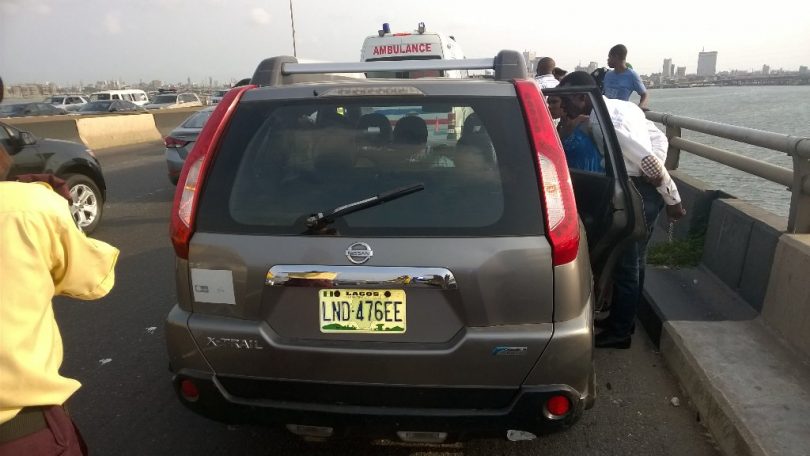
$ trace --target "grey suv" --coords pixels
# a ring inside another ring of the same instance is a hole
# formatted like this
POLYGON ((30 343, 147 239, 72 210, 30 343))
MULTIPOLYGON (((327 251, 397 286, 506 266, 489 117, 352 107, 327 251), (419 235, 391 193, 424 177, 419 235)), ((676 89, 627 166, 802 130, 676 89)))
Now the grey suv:
MULTIPOLYGON (((231 90, 212 114, 182 170, 172 213, 171 232, 176 258, 178 302, 168 315, 166 328, 170 365, 180 400, 197 413, 226 422, 279 422, 296 434, 322 438, 353 433, 394 436, 406 441, 439 442, 473 433, 495 433, 517 439, 572 425, 594 401, 594 391, 592 305, 599 300, 618 246, 639 234, 638 199, 631 190, 610 121, 602 122, 605 173, 570 170, 542 93, 528 76, 520 53, 504 50, 493 59, 439 60, 334 64, 298 64, 293 57, 267 58, 257 69, 250 85, 231 90), (365 79, 316 73, 469 69, 494 69, 494 79, 365 79)), ((597 87, 556 89, 557 96, 584 92, 593 99, 599 119, 608 119, 597 87)))

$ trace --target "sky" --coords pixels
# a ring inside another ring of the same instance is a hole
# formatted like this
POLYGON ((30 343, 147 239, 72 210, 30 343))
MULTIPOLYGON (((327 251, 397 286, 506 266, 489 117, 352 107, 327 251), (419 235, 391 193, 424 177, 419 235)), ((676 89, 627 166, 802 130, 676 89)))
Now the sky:
MULTIPOLYGON (((328 61, 358 61, 364 37, 375 34, 383 22, 389 22, 393 31, 413 31, 419 22, 425 22, 427 29, 453 35, 469 58, 494 56, 499 49, 532 50, 539 56, 552 56, 564 70, 593 61, 605 67, 608 49, 619 42, 628 47, 628 60, 640 74, 660 73, 664 58, 672 58, 674 66, 686 66, 687 74, 696 72, 698 51, 718 51, 717 70, 760 70, 763 64, 796 72, 801 64, 810 66, 810 1, 774 0, 762 3, 697 0, 662 2, 629 0, 592 2, 583 0, 578 8, 571 2, 499 0, 292 0, 298 57, 328 61)), ((207 82, 209 77, 223 82, 249 77, 262 59, 276 55, 293 55, 289 0, 0 0, 0 76, 9 84, 28 82, 53 82, 60 84, 94 83, 99 80, 186 82, 207 82)))

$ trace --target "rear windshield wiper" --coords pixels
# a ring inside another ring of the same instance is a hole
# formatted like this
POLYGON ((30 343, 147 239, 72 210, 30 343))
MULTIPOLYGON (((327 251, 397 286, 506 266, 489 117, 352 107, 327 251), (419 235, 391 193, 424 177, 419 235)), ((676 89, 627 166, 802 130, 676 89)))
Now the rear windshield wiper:
POLYGON ((321 213, 313 214, 306 219, 307 234, 316 234, 321 232, 325 227, 334 222, 338 218, 356 212, 363 210, 424 190, 425 187, 423 183, 419 183, 401 187, 358 201, 350 203, 337 207, 327 214, 321 213))

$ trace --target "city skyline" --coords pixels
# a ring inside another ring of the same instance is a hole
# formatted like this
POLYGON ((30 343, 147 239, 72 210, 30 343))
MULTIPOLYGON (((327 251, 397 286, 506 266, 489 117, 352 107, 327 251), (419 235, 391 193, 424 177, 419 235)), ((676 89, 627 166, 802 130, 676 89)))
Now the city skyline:
MULTIPOLYGON (((552 56, 560 67, 568 69, 593 61, 605 67, 608 49, 619 42, 629 47, 628 60, 640 74, 661 73, 663 58, 671 58, 675 68, 686 67, 689 74, 696 73, 697 52, 704 48, 719 52, 717 71, 762 69, 762 65, 794 71, 810 62, 810 28, 804 27, 799 18, 810 16, 810 5, 790 3, 792 13, 787 20, 779 15, 778 0, 765 11, 730 9, 719 2, 685 0, 668 13, 666 25, 646 15, 647 3, 629 0, 621 12, 607 11, 603 14, 566 15, 565 20, 553 21, 553 12, 538 5, 506 1, 496 6, 480 0, 432 2, 425 0, 388 4, 383 8, 371 0, 336 0, 329 2, 329 14, 324 14, 323 1, 295 0, 296 48, 300 57, 328 61, 358 61, 362 39, 377 32, 383 22, 389 22, 393 31, 412 31, 418 22, 425 22, 428 30, 454 35, 468 58, 493 56, 499 49, 535 50, 537 56, 552 56), (582 30, 583 39, 570 39, 572 30, 582 30), (634 24, 623 28, 610 24, 634 24), (690 33, 680 33, 686 24, 690 33)), ((8 83, 53 82, 64 85, 97 80, 120 80, 130 83, 155 79, 174 82, 240 79, 251 75, 259 61, 271 55, 293 54, 289 3, 254 0, 86 0, 80 3, 63 0, 0 0, 0 74, 8 83), (65 27, 69 22, 82 26, 65 27)))

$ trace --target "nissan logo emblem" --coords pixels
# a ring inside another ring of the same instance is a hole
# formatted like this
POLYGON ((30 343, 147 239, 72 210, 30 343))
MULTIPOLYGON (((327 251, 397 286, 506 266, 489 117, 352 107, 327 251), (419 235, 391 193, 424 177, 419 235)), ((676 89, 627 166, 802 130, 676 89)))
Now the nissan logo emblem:
POLYGON ((373 251, 370 246, 366 243, 362 242, 355 242, 348 247, 345 253, 347 257, 352 263, 357 264, 362 264, 368 261, 373 255, 373 251))

